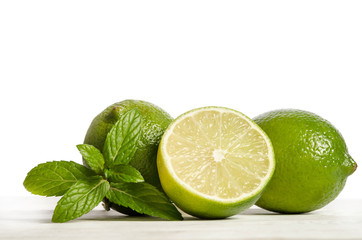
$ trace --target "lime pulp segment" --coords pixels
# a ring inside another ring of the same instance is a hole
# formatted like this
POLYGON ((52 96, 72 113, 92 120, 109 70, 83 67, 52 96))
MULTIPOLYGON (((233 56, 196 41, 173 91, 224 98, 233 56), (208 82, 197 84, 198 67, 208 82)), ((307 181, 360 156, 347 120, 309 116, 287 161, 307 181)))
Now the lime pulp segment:
POLYGON ((222 202, 236 202, 254 195, 262 189, 269 180, 274 169, 274 160, 272 147, 270 141, 264 132, 253 122, 241 113, 234 110, 218 107, 209 107, 191 111, 179 117, 169 128, 163 137, 164 146, 162 151, 166 160, 165 164, 177 182, 189 191, 206 198, 222 202))

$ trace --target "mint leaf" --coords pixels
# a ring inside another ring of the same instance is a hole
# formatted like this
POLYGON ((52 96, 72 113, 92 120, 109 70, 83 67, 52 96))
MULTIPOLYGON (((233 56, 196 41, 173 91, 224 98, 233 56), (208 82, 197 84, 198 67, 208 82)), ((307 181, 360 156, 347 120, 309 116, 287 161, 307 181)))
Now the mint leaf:
POLYGON ((96 176, 85 180, 80 180, 71 187, 58 202, 56 207, 54 211, 52 221, 55 222, 65 222, 79 217, 89 212, 100 203, 105 196, 110 187, 109 183, 100 176, 96 176))
POLYGON ((110 183, 110 188, 106 196, 110 201, 119 205, 130 208, 140 213, 167 219, 172 220, 181 220, 183 219, 181 215, 172 203, 170 203, 166 195, 157 190, 157 188, 145 182, 139 183, 110 183))
POLYGON ((89 165, 94 172, 98 174, 102 174, 104 170, 104 164, 105 162, 102 153, 95 147, 91 145, 85 144, 78 144, 77 147, 87 164, 89 165))
POLYGON ((116 165, 110 169, 106 169, 105 171, 105 175, 108 180, 112 182, 131 182, 135 183, 144 181, 144 179, 139 171, 133 167, 129 165, 116 165))
POLYGON ((53 161, 40 164, 32 169, 27 175, 25 179, 23 184, 26 189, 30 192, 34 194, 45 196, 60 196, 64 194, 68 189, 80 179, 85 179, 91 176, 95 176, 95 173, 82 165, 76 163, 72 161, 53 161))
POLYGON ((128 164, 134 155, 137 149, 138 144, 138 140, 141 134, 142 117, 139 111, 135 108, 125 113, 116 123, 112 128, 108 134, 105 141, 103 152, 106 164, 109 167, 120 164, 128 164))

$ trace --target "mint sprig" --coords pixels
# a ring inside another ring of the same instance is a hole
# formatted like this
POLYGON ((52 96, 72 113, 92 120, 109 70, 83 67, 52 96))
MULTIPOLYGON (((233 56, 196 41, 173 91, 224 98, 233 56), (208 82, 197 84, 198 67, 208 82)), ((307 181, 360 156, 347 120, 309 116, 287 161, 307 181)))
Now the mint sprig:
POLYGON ((142 116, 137 109, 132 109, 124 114, 108 133, 104 146, 103 153, 98 149, 92 145, 82 144, 77 145, 77 147, 90 169, 72 161, 53 161, 40 164, 30 171, 24 181, 24 187, 31 193, 44 196, 63 196, 58 202, 53 214, 52 222, 66 222, 79 217, 89 212, 95 207, 106 197, 110 201, 121 206, 128 207, 140 213, 167 219, 172 220, 182 220, 182 216, 175 207, 168 199, 166 195, 153 186, 145 182, 140 172, 129 164, 138 147, 138 142, 141 134, 142 116))

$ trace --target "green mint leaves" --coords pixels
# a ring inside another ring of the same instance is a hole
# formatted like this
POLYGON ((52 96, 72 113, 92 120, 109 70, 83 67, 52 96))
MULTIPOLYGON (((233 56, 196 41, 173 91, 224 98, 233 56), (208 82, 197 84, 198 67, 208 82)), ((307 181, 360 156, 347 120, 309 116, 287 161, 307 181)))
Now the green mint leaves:
POLYGON ((134 155, 137 149, 136 145, 141 134, 142 117, 137 109, 133 109, 124 114, 120 119, 114 126, 110 131, 107 136, 104 146, 103 152, 106 164, 110 167, 121 164, 128 164, 134 155))
POLYGON ((160 192, 153 186, 145 182, 137 183, 121 183, 111 183, 110 189, 107 193, 106 196, 110 201, 123 206, 128 207, 140 213, 156 216, 163 218, 174 220, 178 220, 183 219, 181 215, 177 210, 169 201, 165 195, 160 192))
POLYGON ((175 207, 168 199, 166 195, 153 186, 145 182, 140 172, 135 168, 128 165, 137 150, 139 138, 141 134, 142 116, 137 109, 133 109, 122 115, 120 119, 113 127, 108 134, 104 146, 103 153, 92 145, 82 144, 77 145, 78 150, 91 169, 72 161, 53 161, 40 164, 31 170, 27 175, 24 181, 24 187, 31 193, 44 196, 63 196, 58 202, 53 214, 52 222, 66 222, 79 217, 89 212, 95 207, 106 197, 110 201, 119 205, 130 208, 140 213, 167 219, 172 220, 182 220, 182 216, 175 207))
POLYGON ((77 181, 64 195, 58 202, 53 215, 52 222, 65 222, 77 218, 90 211, 100 203, 108 191, 110 187, 109 182, 100 176, 98 176, 91 178, 77 181))
POLYGON ((71 186, 79 180, 88 178, 96 175, 94 172, 84 166, 79 164, 72 161, 53 161, 40 164, 31 170, 28 174, 23 184, 26 189, 30 192, 37 195, 48 196, 61 196, 65 194, 71 186))
POLYGON ((106 178, 113 182, 130 182, 132 183, 143 182, 144 180, 140 172, 136 169, 129 165, 117 165, 113 167, 111 168, 113 169, 107 169, 105 170, 105 174, 106 178))
POLYGON ((101 152, 95 147, 91 145, 85 144, 78 144, 77 147, 83 157, 92 170, 97 174, 102 174, 103 170, 104 172, 104 167, 105 163, 104 158, 101 152))

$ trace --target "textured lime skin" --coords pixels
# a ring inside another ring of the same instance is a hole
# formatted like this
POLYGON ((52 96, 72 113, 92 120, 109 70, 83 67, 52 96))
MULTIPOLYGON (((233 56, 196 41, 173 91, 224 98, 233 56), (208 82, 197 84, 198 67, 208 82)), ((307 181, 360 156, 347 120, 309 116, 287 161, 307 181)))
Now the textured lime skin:
POLYGON ((320 208, 326 205, 337 197, 344 187, 347 177, 356 170, 357 165, 349 155, 344 139, 337 129, 324 119, 312 113, 300 110, 290 109, 276 110, 259 115, 254 120, 268 135, 272 142, 275 154, 276 166, 274 174, 271 181, 263 194, 256 204, 258 206, 268 210, 284 213, 300 213, 312 211, 320 208))
MULTIPOLYGON (((266 182, 264 187, 254 194, 244 199, 235 202, 223 203, 215 200, 209 199, 192 192, 187 189, 178 181, 173 176, 167 166, 165 155, 163 146, 165 141, 163 136, 160 143, 157 156, 157 166, 162 187, 167 196, 183 211, 193 216, 203 219, 218 219, 230 217, 243 211, 251 207, 259 199, 270 180, 274 172, 275 164, 273 149, 271 149, 272 158, 269 160, 273 162, 273 166, 270 176, 266 182)), ((181 117, 194 111, 201 109, 213 108, 215 107, 204 107, 191 110, 181 115, 177 118, 169 125, 168 129, 181 117)), ((243 114, 239 112, 238 113, 243 115, 247 120, 253 121, 243 114)), ((269 139, 266 135, 267 140, 271 144, 269 139)), ((235 110, 229 109, 236 112, 235 110)), ((259 128, 257 125, 255 127, 259 128)), ((229 108, 222 108, 227 109, 229 108)))
MULTIPOLYGON (((125 101, 118 102, 108 107, 94 118, 86 134, 84 141, 85 144, 90 144, 102 151, 107 134, 113 126, 119 119, 122 114, 134 108, 138 109, 142 115, 143 120, 142 127, 142 135, 140 138, 138 148, 130 164, 131 165, 140 171, 146 182, 152 184, 162 191, 157 171, 156 160, 158 145, 165 130, 173 119, 168 113, 155 105, 145 101, 137 100, 123 100, 125 101)), ((114 208, 123 213, 131 215, 136 214, 132 210, 123 208, 114 204, 110 203, 110 207, 114 208)), ((87 165, 84 160, 82 164, 87 165)))

